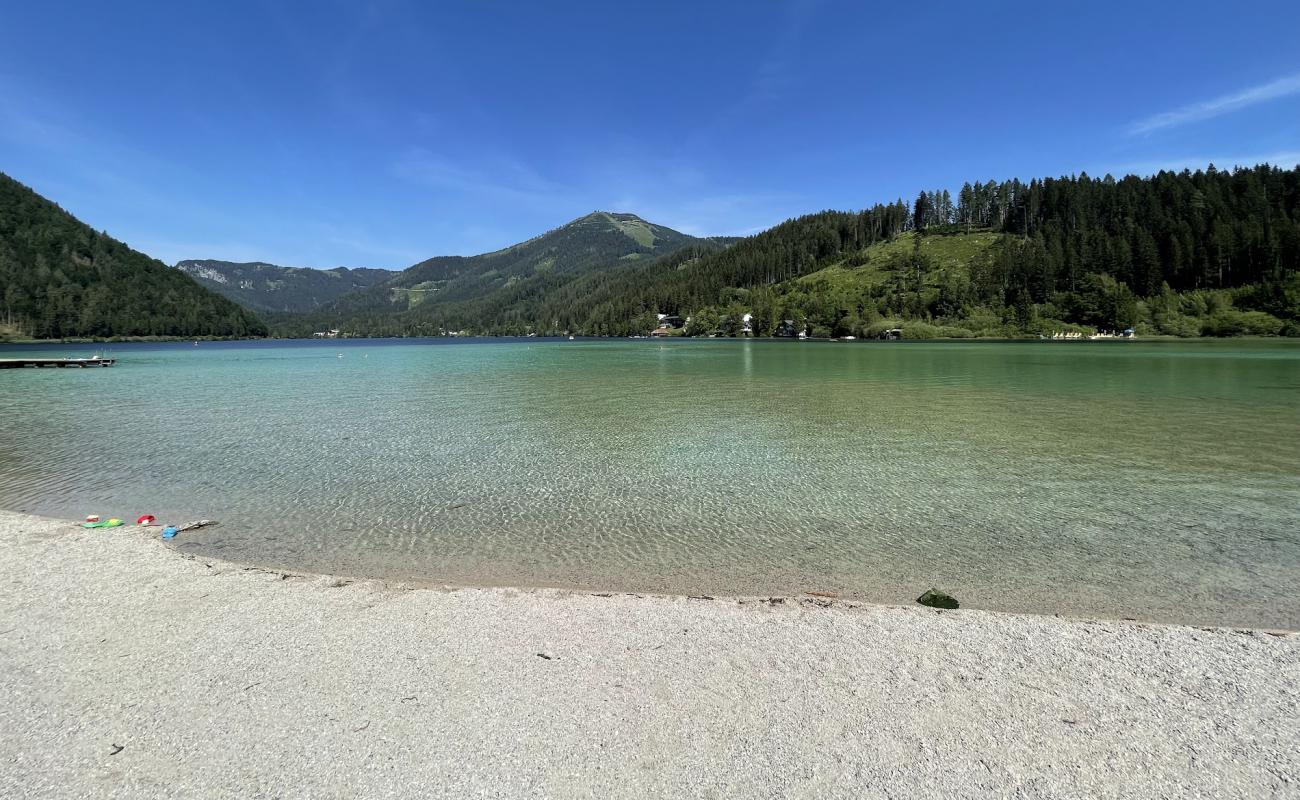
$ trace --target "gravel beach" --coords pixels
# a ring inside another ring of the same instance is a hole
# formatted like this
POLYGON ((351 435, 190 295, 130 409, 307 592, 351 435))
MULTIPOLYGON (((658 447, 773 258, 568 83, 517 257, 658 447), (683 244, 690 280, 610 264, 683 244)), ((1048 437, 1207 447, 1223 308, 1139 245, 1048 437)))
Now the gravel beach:
POLYGON ((966 797, 1300 797, 1300 635, 835 603, 813 597, 779 601, 580 594, 548 590, 428 589, 281 574, 180 555, 140 528, 85 531, 70 523, 0 511, 0 796, 9 797, 966 797))

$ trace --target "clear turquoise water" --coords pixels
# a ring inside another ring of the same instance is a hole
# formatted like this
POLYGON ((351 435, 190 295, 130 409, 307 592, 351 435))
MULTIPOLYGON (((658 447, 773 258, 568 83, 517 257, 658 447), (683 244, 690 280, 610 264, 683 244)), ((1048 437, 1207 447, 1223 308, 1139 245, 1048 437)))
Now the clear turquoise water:
POLYGON ((1300 346, 1293 342, 885 343, 532 341, 480 343, 336 342, 114 346, 120 365, 108 370, 0 370, 0 507, 56 515, 219 519, 221 526, 176 539, 182 549, 286 569, 455 583, 566 586, 594 589, 701 594, 786 594, 815 589, 884 602, 908 602, 934 584, 972 607, 1300 629, 1300 346))

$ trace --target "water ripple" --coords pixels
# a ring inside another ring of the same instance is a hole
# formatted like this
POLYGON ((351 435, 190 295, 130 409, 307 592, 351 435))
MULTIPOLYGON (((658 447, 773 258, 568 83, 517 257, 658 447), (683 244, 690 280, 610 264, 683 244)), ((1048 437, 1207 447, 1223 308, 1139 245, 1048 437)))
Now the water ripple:
POLYGON ((1076 348, 1047 345, 943 344, 860 346, 752 342, 610 342, 424 345, 351 342, 340 344, 119 348, 120 366, 108 371, 0 371, 0 505, 43 513, 221 519, 223 525, 185 538, 185 548, 286 568, 467 583, 533 584, 697 593, 787 593, 814 588, 903 603, 937 583, 976 606, 1300 628, 1300 590, 1300 399, 1269 388, 1295 381, 1300 349, 1284 343, 1076 348))

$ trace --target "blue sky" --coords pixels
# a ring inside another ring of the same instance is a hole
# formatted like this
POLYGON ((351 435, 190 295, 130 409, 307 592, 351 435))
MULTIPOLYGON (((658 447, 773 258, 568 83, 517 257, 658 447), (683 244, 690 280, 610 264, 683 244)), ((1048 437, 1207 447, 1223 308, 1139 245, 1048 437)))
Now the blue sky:
POLYGON ((693 234, 747 234, 796 215, 826 208, 856 208, 974 179, 1138 172, 1192 165, 1300 161, 1300 3, 943 3, 789 2, 242 2, 5 2, 0 62, 0 168, 93 225, 170 264, 183 257, 264 260, 287 265, 403 267, 431 255, 485 252, 535 235, 595 209, 628 211, 693 234))

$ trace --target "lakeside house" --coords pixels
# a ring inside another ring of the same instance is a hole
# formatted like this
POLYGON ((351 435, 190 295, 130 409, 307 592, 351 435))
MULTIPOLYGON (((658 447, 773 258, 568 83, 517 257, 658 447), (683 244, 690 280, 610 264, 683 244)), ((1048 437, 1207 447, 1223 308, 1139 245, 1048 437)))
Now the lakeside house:
POLYGON ((684 319, 681 316, 662 313, 656 313, 658 323, 657 327, 652 330, 649 335, 652 337, 663 337, 673 335, 674 331, 684 328, 689 323, 689 318, 684 319))
POLYGON ((789 319, 785 319, 780 322, 773 331, 773 336, 779 338, 795 338, 802 332, 796 326, 795 322, 789 319))

